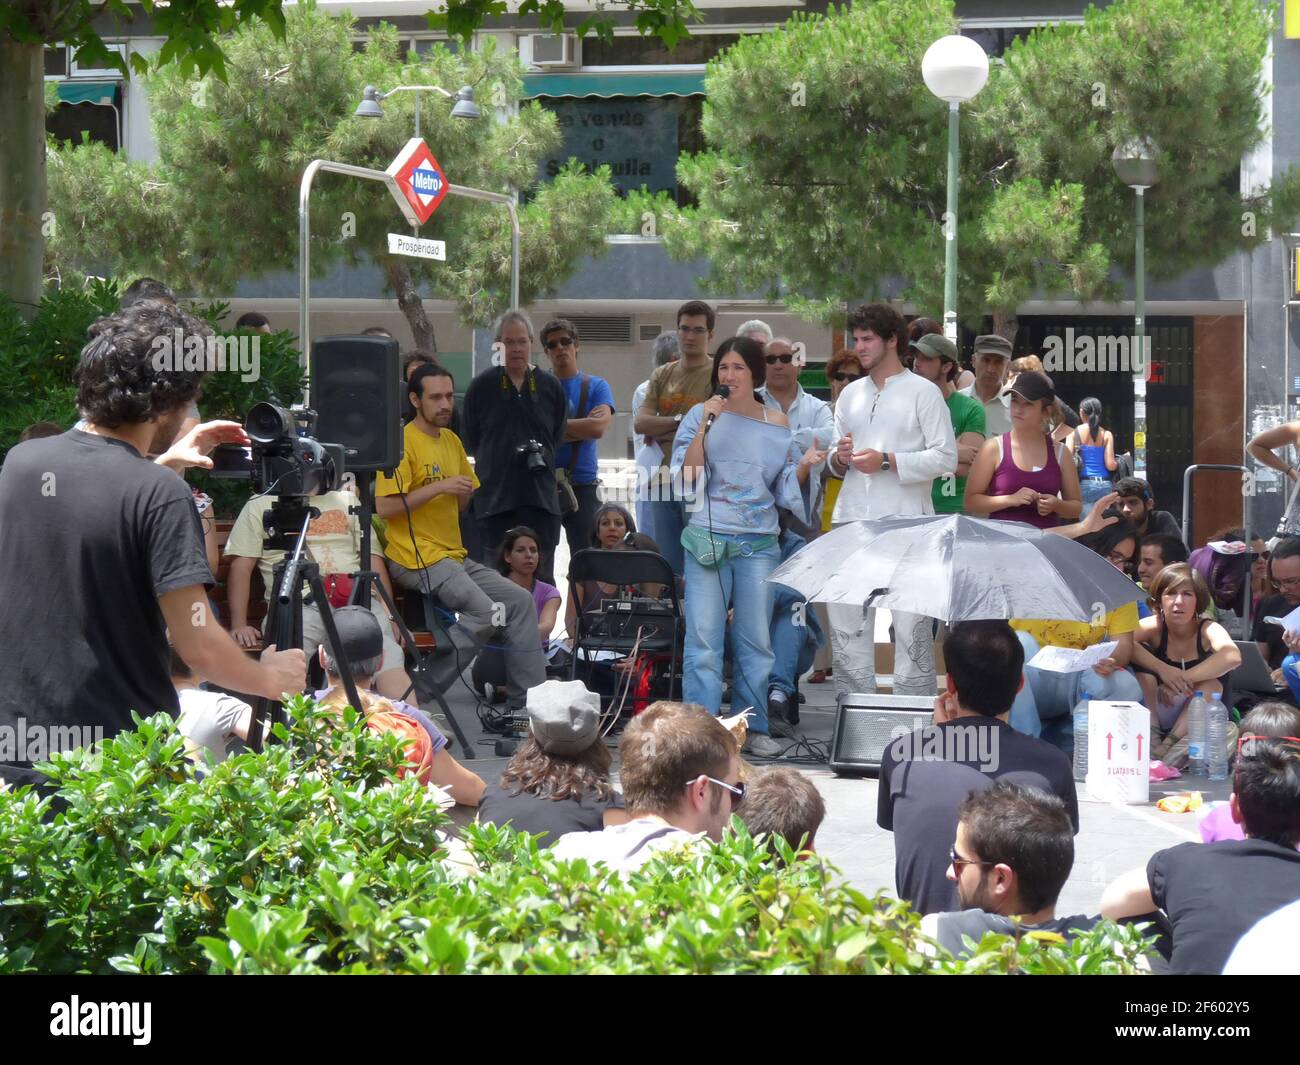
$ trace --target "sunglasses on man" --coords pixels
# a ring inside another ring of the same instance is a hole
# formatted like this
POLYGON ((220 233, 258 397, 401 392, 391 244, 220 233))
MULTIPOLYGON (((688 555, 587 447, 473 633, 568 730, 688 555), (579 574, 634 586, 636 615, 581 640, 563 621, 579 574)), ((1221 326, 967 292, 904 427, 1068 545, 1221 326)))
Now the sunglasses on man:
POLYGON ((700 779, 704 779, 722 788, 730 793, 731 809, 736 810, 744 800, 747 790, 746 786, 743 781, 734 786, 723 781, 706 775, 702 775, 688 782, 685 786, 690 787, 695 785, 700 779))
POLYGON ((565 336, 546 340, 544 347, 548 350, 554 350, 560 347, 572 347, 574 343, 573 337, 565 336))
POLYGON ((950 862, 954 868, 959 868, 963 865, 986 866, 996 865, 998 863, 983 861, 979 861, 960 857, 954 845, 950 850, 949 854, 950 862))
POLYGON ((781 354, 770 354, 765 357, 767 365, 774 365, 778 362, 788 365, 792 363, 794 357, 793 353, 785 353, 781 354))

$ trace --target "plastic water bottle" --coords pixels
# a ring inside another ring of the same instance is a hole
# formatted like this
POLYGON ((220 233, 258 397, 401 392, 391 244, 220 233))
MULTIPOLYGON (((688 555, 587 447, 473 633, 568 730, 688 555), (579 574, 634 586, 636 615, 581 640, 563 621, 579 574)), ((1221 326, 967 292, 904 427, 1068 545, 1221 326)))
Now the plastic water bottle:
POLYGON ((1221 781, 1227 779, 1228 761, 1226 745, 1229 712, 1219 693, 1213 693, 1208 703, 1206 718, 1206 739, 1205 762, 1209 781, 1221 781))
POLYGON ((1206 739, 1208 704, 1202 692, 1197 690, 1187 708, 1188 726, 1187 732, 1189 762, 1186 775, 1204 777, 1206 772, 1206 739))
POLYGON ((1073 710, 1073 777, 1076 782, 1085 782, 1088 768, 1088 710, 1091 697, 1085 688, 1080 690, 1080 698, 1073 710))

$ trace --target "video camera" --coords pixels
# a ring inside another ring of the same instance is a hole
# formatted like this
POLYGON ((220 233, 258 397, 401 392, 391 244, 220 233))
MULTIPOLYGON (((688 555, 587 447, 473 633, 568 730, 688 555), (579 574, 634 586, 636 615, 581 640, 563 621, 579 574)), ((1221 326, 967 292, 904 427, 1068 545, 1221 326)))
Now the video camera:
POLYGON ((345 452, 342 444, 321 443, 313 437, 317 422, 317 412, 299 405, 287 409, 269 402, 259 402, 249 409, 244 428, 253 442, 250 448, 230 444, 218 446, 212 453, 214 465, 210 473, 217 477, 235 478, 250 476, 257 494, 303 497, 321 495, 341 488, 345 464, 345 452))

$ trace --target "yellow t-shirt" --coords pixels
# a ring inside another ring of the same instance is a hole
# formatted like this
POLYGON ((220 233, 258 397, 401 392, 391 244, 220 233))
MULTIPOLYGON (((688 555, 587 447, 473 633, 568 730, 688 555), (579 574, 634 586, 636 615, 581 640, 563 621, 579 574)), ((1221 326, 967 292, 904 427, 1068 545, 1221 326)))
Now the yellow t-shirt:
POLYGON ((1130 602, 1105 615, 1105 625, 1094 625, 1084 622, 1061 620, 1040 620, 1014 619, 1010 621, 1011 628, 1031 634, 1041 647, 1048 645, 1082 650, 1101 642, 1137 630, 1139 622, 1137 602, 1130 602))
MULTIPOLYGON (((409 520, 405 510, 387 519, 386 557, 406 569, 427 567, 447 558, 462 562, 466 556, 460 534, 458 496, 449 493, 436 496, 413 509, 409 520)), ((376 497, 409 493, 428 484, 455 476, 469 476, 476 490, 480 485, 459 438, 448 429, 442 429, 436 439, 410 422, 404 429, 404 455, 392 478, 379 473, 376 483, 376 497)))
MULTIPOLYGON (((361 569, 360 550, 360 525, 357 516, 349 513, 349 508, 359 503, 357 497, 346 491, 340 490, 312 498, 309 503, 321 511, 320 516, 309 521, 307 544, 323 575, 356 573, 361 569)), ((273 588, 273 568, 284 556, 286 552, 276 550, 264 552, 263 516, 274 500, 269 496, 259 496, 251 499, 245 504, 233 526, 225 547, 226 555, 256 558, 268 602, 273 588)))
POLYGON ((822 482, 824 489, 824 498, 821 519, 821 526, 823 533, 831 530, 833 524, 832 520, 835 504, 843 484, 842 480, 829 475, 824 475, 822 482))

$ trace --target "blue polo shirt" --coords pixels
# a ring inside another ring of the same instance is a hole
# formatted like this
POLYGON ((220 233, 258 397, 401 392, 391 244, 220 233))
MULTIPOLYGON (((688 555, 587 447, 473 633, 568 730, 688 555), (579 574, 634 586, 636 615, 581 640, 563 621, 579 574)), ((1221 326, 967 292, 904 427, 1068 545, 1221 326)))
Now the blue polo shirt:
MULTIPOLYGON (((595 408, 604 405, 615 411, 614 401, 611 388, 605 380, 595 376, 581 372, 570 378, 558 380, 564 391, 567 402, 567 417, 571 419, 588 417, 595 408), (582 411, 577 411, 583 378, 589 381, 587 398, 582 411)), ((580 485, 594 484, 598 478, 598 440, 587 440, 579 442, 564 443, 556 449, 556 469, 566 469, 571 461, 573 447, 578 446, 578 459, 572 475, 572 483, 580 485)))

